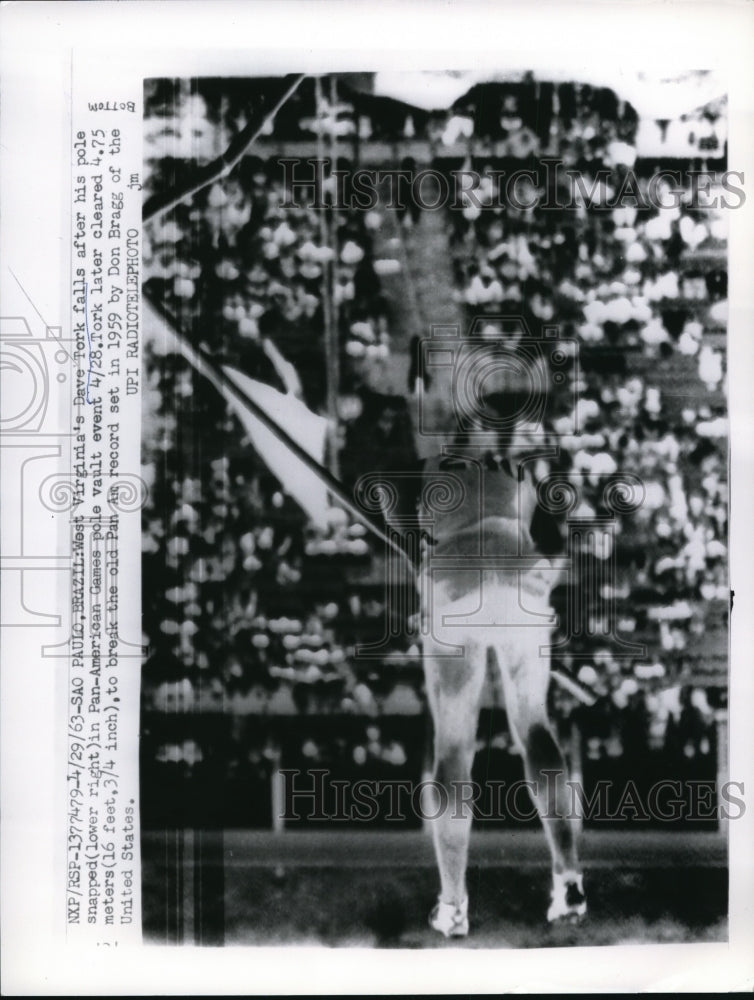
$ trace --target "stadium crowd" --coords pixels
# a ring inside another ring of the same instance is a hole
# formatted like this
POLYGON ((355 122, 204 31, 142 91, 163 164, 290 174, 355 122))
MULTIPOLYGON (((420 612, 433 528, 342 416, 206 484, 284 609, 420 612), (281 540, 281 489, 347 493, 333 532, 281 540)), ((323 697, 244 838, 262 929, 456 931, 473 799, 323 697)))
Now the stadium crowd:
MULTIPOLYGON (((506 145, 501 155, 522 160, 555 144, 567 167, 589 163, 591 196, 559 212, 495 205, 490 171, 462 209, 447 213, 447 252, 452 258, 458 296, 471 318, 490 316, 490 337, 495 337, 494 315, 524 312, 536 328, 554 322, 578 346, 577 403, 562 406, 551 421, 563 453, 562 469, 580 491, 576 518, 605 513, 604 492, 614 474, 626 471, 641 480, 641 501, 633 513, 616 516, 614 597, 617 632, 651 649, 649 656, 621 657, 598 640, 554 660, 598 695, 592 710, 553 684, 553 704, 561 726, 578 717, 588 759, 617 758, 641 746, 691 757, 710 754, 716 693, 684 683, 684 669, 705 626, 709 602, 727 602, 727 432, 723 394, 726 293, 724 221, 682 197, 675 208, 600 208, 635 162, 636 116, 609 91, 549 85, 537 91, 549 112, 532 118, 530 81, 522 88, 500 88, 499 105, 468 98, 444 116, 397 116, 394 143, 421 127, 442 144, 491 138, 506 145), (611 170, 611 182, 591 182, 601 166, 611 170)), ((389 614, 383 589, 370 582, 381 557, 364 528, 334 507, 328 531, 316 531, 258 458, 222 402, 181 357, 146 349, 144 471, 151 497, 144 515, 144 629, 152 653, 144 670, 144 695, 156 762, 192 771, 205 757, 202 740, 188 730, 161 740, 159 717, 222 713, 235 717, 350 716, 360 723, 335 749, 303 726, 294 757, 312 764, 345 754, 357 769, 377 760, 401 770, 417 750, 382 731, 379 720, 424 712, 419 650, 407 619, 383 663, 353 655, 359 643, 379 640, 389 614)), ((180 330, 219 360, 299 395, 316 412, 325 408, 326 309, 333 309, 340 347, 339 442, 373 402, 366 387, 365 366, 391 362, 391 306, 380 281, 396 264, 374 256, 379 214, 289 206, 277 163, 255 156, 144 229, 145 288, 168 308, 180 330), (323 296, 323 281, 333 280, 333 298, 323 296)), ((237 107, 191 93, 191 124, 205 160, 224 141, 237 107)), ((153 193, 181 178, 180 145, 156 112, 147 133, 153 193)), ((342 135, 371 136, 382 119, 354 100, 319 117, 342 135)), ((268 773, 274 739, 236 751, 257 774, 268 773)), ((303 102, 280 126, 311 136, 317 123, 303 102)), ((588 554, 597 562, 613 557, 608 543, 588 554)))

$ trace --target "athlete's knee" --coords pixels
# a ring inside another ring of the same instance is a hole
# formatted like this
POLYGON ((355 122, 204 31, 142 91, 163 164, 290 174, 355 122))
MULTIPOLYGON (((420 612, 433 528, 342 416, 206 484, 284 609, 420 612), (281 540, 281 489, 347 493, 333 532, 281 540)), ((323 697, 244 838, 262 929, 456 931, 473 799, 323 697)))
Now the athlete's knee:
POLYGON ((446 785, 452 782, 466 781, 470 779, 474 748, 472 743, 466 742, 452 742, 448 743, 440 743, 437 747, 435 757, 435 780, 446 785))

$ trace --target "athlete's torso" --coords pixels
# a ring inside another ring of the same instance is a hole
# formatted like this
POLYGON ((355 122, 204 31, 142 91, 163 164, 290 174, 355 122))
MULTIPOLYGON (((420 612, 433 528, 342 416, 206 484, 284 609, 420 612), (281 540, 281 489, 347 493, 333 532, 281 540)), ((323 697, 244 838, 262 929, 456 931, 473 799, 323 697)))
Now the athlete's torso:
POLYGON ((433 541, 433 554, 438 555, 465 554, 471 559, 475 555, 530 555, 534 549, 529 529, 536 505, 536 492, 530 477, 505 462, 496 466, 483 459, 448 456, 427 460, 424 469, 426 487, 419 505, 419 522, 433 541), (445 481, 450 498, 443 503, 439 491, 445 481), (436 484, 439 492, 432 492, 431 485, 436 484))

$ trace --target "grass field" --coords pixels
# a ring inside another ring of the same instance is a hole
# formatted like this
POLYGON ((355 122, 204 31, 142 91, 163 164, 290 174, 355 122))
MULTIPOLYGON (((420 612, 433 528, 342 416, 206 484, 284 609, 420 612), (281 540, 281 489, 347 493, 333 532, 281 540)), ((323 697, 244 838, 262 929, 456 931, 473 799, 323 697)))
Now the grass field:
POLYGON ((725 941, 727 936, 728 877, 724 839, 713 833, 589 833, 582 847, 589 914, 580 925, 549 926, 545 919, 549 890, 549 872, 544 839, 540 833, 486 834, 473 837, 468 876, 471 930, 468 939, 449 941, 429 929, 426 918, 434 902, 438 884, 431 844, 423 833, 300 833, 277 836, 259 832, 228 831, 211 841, 213 854, 203 844, 205 863, 198 863, 198 843, 192 833, 183 834, 180 878, 168 870, 175 861, 158 834, 143 839, 144 931, 147 939, 253 946, 295 944, 335 947, 362 946, 415 949, 428 947, 519 948, 725 941))

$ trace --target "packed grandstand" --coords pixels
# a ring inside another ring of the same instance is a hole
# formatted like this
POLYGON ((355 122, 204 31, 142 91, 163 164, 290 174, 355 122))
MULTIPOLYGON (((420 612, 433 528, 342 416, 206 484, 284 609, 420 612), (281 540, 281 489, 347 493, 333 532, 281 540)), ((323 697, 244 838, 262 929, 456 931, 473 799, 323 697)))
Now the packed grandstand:
MULTIPOLYGON (((578 570, 552 597, 561 616, 593 562, 615 567, 578 637, 555 650, 554 664, 594 696, 589 707, 564 686, 551 685, 553 716, 587 779, 615 773, 638 754, 652 773, 714 779, 727 664, 727 411, 724 393, 727 267, 725 212, 725 104, 719 100, 669 121, 649 122, 611 87, 542 80, 525 73, 521 79, 476 84, 440 111, 379 94, 360 76, 303 80, 235 168, 145 224, 145 294, 162 304, 181 334, 217 360, 296 397, 330 422, 327 462, 349 487, 365 472, 416 463, 427 445, 416 432, 416 408, 432 398, 431 376, 416 363, 417 345, 438 322, 516 351, 510 316, 522 319, 528 337, 541 338, 552 328, 573 347, 563 390, 553 391, 547 427, 559 444, 558 473, 577 488, 574 520, 614 515, 610 533, 578 554, 578 570), (431 208, 378 182, 366 209, 347 191, 338 198, 334 168, 347 180, 357 169, 404 177, 425 169, 431 190, 454 192, 431 208), (322 206, 291 191, 291 161, 302 176, 326 156, 322 206), (641 482, 640 503, 606 508, 606 487, 622 472, 641 482), (516 198, 500 197, 500 180, 517 173, 516 198)), ((149 341, 145 346, 143 474, 151 491, 143 522, 143 620, 150 656, 144 668, 143 778, 145 825, 190 804, 189 787, 222 789, 222 822, 239 826, 271 823, 269 775, 278 766, 329 769, 341 775, 420 777, 426 766, 427 739, 421 659, 409 579, 404 601, 386 596, 384 546, 335 502, 325 525, 316 526, 273 474, 220 394, 181 355, 149 341), (384 657, 357 655, 368 644, 378 645, 384 657)), ((265 107, 280 80, 147 81, 145 99, 146 219, 150 208, 214 162, 265 107)), ((486 695, 478 746, 498 755, 500 774, 516 773, 515 753, 492 685, 486 695)))

